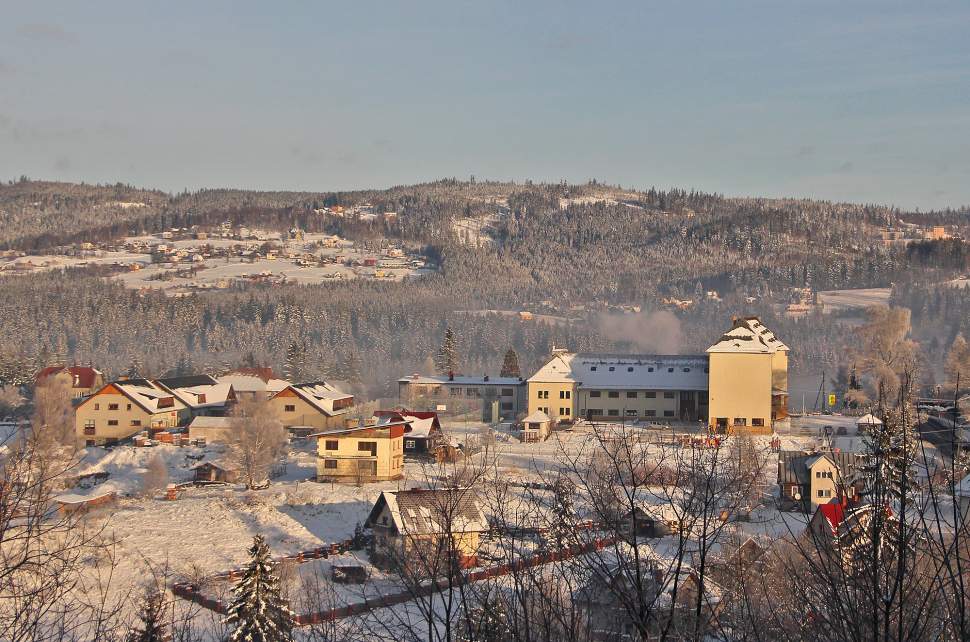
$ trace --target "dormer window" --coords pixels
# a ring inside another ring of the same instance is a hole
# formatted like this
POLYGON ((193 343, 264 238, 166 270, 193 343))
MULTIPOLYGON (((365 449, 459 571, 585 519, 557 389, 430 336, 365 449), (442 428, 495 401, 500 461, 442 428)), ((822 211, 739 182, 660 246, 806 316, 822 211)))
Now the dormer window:
POLYGON ((687 373, 690 372, 690 368, 689 367, 685 367, 684 369, 683 367, 683 372, 687 373))
POLYGON ((629 372, 633 372, 634 370, 635 369, 631 366, 632 367, 628 367, 627 370, 629 372))
POLYGON ((609 368, 610 373, 611 371, 612 373, 615 369, 615 367, 611 366, 609 368))
POLYGON ((589 370, 594 372, 597 371, 597 366, 591 366, 589 370))
POLYGON ((648 367, 648 372, 654 372, 654 368, 652 367, 648 367))
POLYGON ((669 367, 668 369, 668 373, 672 373, 674 372, 674 368, 673 367, 669 367))

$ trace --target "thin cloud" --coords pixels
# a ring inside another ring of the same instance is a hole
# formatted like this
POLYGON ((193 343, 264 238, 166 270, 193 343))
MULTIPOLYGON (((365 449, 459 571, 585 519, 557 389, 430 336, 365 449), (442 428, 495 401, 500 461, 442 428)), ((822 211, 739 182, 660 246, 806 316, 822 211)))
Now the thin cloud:
POLYGON ((836 171, 840 173, 847 173, 853 171, 854 167, 854 163, 851 161, 846 161, 839 165, 836 171))
POLYGON ((19 35, 25 38, 37 41, 49 42, 72 43, 77 42, 77 36, 55 23, 28 23, 20 26, 17 31, 19 35))
POLYGON ((815 154, 816 150, 815 146, 807 145, 803 145, 798 148, 796 153, 796 157, 803 158, 811 156, 815 154))

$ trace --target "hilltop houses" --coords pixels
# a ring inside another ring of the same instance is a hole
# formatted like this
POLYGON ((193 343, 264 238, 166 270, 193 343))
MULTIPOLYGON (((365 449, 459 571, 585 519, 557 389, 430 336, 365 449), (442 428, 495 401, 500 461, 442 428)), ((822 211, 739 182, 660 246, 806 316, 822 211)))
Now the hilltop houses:
POLYGON ((160 430, 184 425, 191 416, 191 408, 171 390, 156 382, 143 379, 131 379, 113 382, 103 386, 81 402, 75 409, 75 427, 79 444, 83 446, 99 446, 112 445, 146 430, 160 430))

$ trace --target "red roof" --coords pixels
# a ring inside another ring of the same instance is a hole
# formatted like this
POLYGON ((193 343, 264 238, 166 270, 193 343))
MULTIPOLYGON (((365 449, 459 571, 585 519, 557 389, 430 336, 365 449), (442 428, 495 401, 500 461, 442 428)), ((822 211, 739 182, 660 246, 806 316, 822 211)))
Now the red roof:
POLYGON ((374 412, 374 416, 380 417, 385 416, 395 418, 400 420, 406 417, 413 417, 419 419, 433 419, 432 426, 432 430, 441 430, 441 427, 437 412, 433 411, 416 411, 403 409, 397 410, 378 410, 374 412))
POLYGON ((846 504, 843 502, 823 504, 819 506, 819 510, 829 523, 834 533, 838 528, 845 519, 846 504))
POLYGON ((35 382, 39 383, 48 377, 66 370, 72 377, 72 387, 77 388, 91 388, 95 385, 97 377, 102 373, 91 367, 73 366, 69 367, 61 366, 51 366, 43 369, 36 375, 35 382))

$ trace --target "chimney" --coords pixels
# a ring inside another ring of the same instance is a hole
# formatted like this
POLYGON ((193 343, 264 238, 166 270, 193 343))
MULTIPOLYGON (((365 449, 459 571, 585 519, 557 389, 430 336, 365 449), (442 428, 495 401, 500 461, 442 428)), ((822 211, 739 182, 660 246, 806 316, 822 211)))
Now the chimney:
POLYGON ((454 373, 453 371, 449 371, 448 375, 448 379, 449 381, 453 381, 454 379, 454 373))
POLYGON ((484 376, 484 381, 487 382, 489 381, 489 377, 486 373, 484 376))

